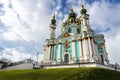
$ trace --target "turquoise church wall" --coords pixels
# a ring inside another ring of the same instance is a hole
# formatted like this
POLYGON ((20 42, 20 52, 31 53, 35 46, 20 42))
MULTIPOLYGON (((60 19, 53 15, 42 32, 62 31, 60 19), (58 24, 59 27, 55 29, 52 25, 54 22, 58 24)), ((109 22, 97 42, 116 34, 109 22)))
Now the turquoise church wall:
POLYGON ((79 50, 79 44, 78 39, 75 43, 76 50, 76 54, 77 62, 79 62, 80 51, 79 50))
POLYGON ((52 47, 50 47, 50 58, 51 60, 52 51, 52 47))
POLYGON ((61 63, 63 63, 63 59, 64 51, 64 44, 62 42, 61 47, 61 51, 60 55, 61 63))
POLYGON ((70 55, 70 59, 72 59, 72 42, 70 42, 70 46, 69 51, 70 55))

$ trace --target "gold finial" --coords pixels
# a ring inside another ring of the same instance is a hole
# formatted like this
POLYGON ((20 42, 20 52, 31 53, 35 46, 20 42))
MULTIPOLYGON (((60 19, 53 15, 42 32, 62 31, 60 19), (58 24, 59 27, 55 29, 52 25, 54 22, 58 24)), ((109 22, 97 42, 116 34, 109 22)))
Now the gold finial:
POLYGON ((81 0, 81 4, 83 5, 84 4, 84 0, 81 0))
POLYGON ((71 6, 71 12, 73 12, 73 8, 71 6))

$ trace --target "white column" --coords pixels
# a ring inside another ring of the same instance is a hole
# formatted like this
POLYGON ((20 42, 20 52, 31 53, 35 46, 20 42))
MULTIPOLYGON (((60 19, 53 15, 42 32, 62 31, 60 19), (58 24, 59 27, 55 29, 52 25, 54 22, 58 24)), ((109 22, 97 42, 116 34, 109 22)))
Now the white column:
POLYGON ((83 42, 83 51, 84 59, 86 59, 86 55, 87 53, 86 48, 85 39, 81 42, 83 42))
POLYGON ((90 56, 89 48, 88 39, 85 39, 86 44, 86 48, 87 54, 86 53, 87 60, 90 56))
POLYGON ((79 45, 80 53, 80 57, 83 57, 83 51, 82 46, 83 48, 82 44, 82 41, 79 41, 79 45))
POLYGON ((93 39, 91 39, 92 44, 94 53, 93 56, 95 56, 96 52, 95 48, 96 50, 95 45, 93 42, 93 39))
POLYGON ((51 46, 51 54, 50 52, 51 56, 51 61, 53 58, 53 46, 51 46))
POLYGON ((75 46, 75 42, 72 42, 72 53, 73 51, 72 55, 73 59, 76 59, 76 53, 75 46))
POLYGON ((58 44, 58 53, 57 60, 60 61, 60 57, 61 49, 61 44, 58 44))
POLYGON ((83 47, 84 55, 84 59, 87 60, 89 55, 88 44, 87 40, 85 38, 83 41, 83 47))
POLYGON ((106 52, 105 45, 102 46, 103 50, 104 54, 103 52, 104 56, 103 55, 104 58, 104 64, 107 65, 109 60, 108 61, 108 56, 106 52))
POLYGON ((51 46, 49 46, 48 49, 47 59, 49 60, 50 58, 50 50, 51 46))
POLYGON ((98 53, 97 46, 94 42, 93 44, 93 39, 91 39, 93 47, 93 52, 94 50, 93 58, 94 56, 97 61, 98 59, 98 53))
POLYGON ((90 57, 92 57, 93 53, 92 44, 90 38, 88 38, 89 48, 90 53, 90 57))
POLYGON ((87 20, 83 19, 83 26, 86 26, 86 21, 87 20))

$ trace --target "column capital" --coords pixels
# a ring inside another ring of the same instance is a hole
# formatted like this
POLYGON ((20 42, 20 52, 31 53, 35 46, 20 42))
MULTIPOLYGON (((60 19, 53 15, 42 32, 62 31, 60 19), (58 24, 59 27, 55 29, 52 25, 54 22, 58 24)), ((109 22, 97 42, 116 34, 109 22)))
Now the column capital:
POLYGON ((72 42, 75 42, 77 40, 72 40, 72 42))
POLYGON ((62 42, 59 42, 58 45, 62 44, 62 42))

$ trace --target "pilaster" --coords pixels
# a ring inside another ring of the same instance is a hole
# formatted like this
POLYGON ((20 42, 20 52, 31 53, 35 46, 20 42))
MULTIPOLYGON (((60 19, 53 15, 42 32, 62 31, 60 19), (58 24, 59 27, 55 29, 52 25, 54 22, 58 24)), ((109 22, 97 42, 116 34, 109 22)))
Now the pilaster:
POLYGON ((98 60, 98 53, 97 46, 93 41, 93 39, 91 39, 92 44, 93 46, 93 50, 94 52, 93 57, 96 59, 94 60, 98 60))
POLYGON ((75 45, 75 41, 72 41, 72 53, 73 55, 72 56, 73 60, 76 60, 76 52, 75 45))
POLYGON ((90 54, 90 58, 92 58, 93 53, 93 49, 92 45, 91 40, 92 39, 88 38, 89 48, 90 54))
POLYGON ((47 58, 49 61, 50 57, 50 50, 51 46, 48 46, 48 52, 47 56, 48 54, 47 58))

